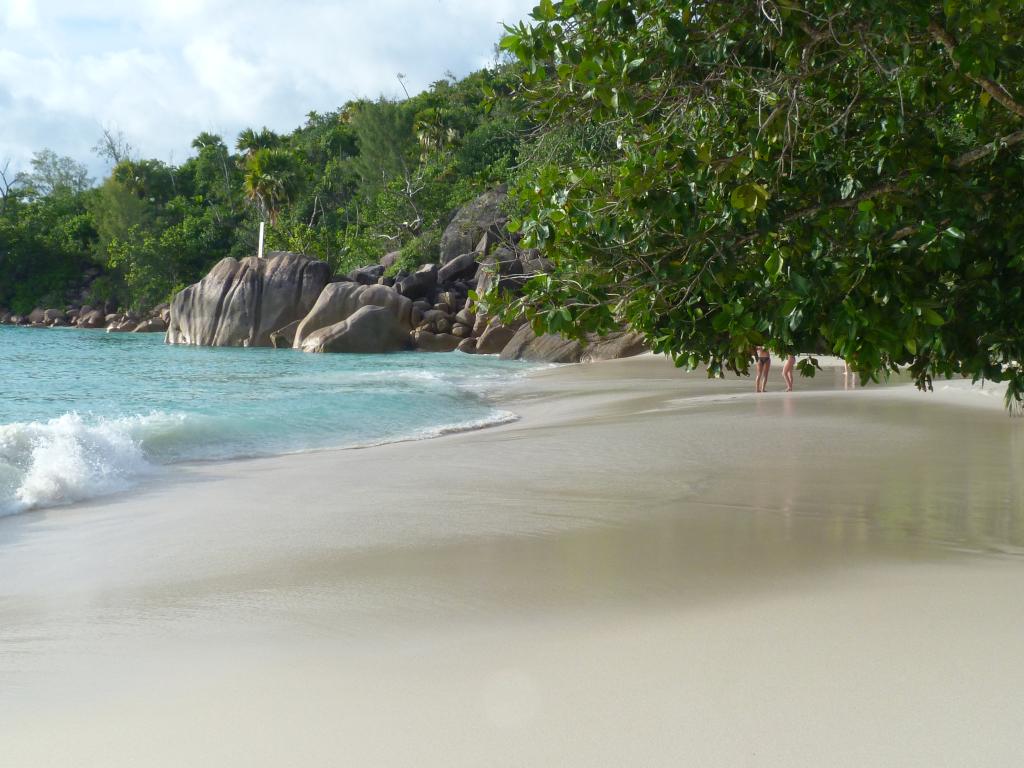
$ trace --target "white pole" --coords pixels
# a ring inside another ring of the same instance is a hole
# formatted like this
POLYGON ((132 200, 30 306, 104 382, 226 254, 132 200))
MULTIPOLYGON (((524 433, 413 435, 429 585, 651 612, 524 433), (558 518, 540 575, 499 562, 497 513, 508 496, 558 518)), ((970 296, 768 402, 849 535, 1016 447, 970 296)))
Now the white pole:
POLYGON ((258 258, 263 259, 264 249, 265 222, 260 222, 259 233, 258 258))

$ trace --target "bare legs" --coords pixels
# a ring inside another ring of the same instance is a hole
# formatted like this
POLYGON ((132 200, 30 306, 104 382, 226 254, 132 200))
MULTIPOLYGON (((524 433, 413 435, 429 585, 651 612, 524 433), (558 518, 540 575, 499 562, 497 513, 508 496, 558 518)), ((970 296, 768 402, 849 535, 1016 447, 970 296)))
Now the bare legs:
POLYGON ((786 391, 789 392, 793 391, 793 371, 796 360, 795 356, 789 355, 784 362, 782 370, 782 375, 786 385, 786 391))
POLYGON ((763 360, 759 356, 756 366, 756 393, 764 393, 771 365, 770 357, 763 360))

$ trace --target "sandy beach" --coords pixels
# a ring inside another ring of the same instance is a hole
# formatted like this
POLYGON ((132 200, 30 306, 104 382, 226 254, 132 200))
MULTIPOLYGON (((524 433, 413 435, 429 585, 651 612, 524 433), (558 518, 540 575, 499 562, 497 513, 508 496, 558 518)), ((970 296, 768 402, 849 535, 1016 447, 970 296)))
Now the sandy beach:
POLYGON ((847 389, 841 368, 829 368, 785 394, 775 366, 768 395, 754 396, 752 379, 711 381, 650 357, 541 370, 500 394, 500 406, 522 417, 505 426, 422 441, 234 462, 185 465, 129 494, 0 519, 0 763, 11 768, 62 766, 1008 766, 1024 756, 1024 662, 1019 647, 1024 634, 1024 421, 1006 416, 999 391, 940 381, 930 396, 905 385, 847 389))

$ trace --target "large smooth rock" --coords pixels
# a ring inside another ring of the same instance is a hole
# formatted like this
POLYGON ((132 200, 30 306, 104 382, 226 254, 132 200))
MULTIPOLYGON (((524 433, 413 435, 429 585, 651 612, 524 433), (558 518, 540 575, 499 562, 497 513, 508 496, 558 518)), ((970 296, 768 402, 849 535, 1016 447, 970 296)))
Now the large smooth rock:
POLYGON ((34 308, 29 314, 27 318, 29 323, 34 325, 44 323, 45 319, 45 310, 41 308, 34 308))
POLYGON ((512 340, 516 333, 525 322, 525 320, 520 320, 508 325, 503 325, 495 317, 486 326, 480 335, 476 350, 477 354, 500 354, 512 340))
POLYGON ((440 285, 447 285, 459 279, 469 280, 475 277, 478 267, 476 259, 478 255, 474 252, 468 252, 451 259, 438 270, 437 278, 440 285))
POLYGON ((432 296, 436 289, 438 281, 438 269, 436 264, 426 264, 421 267, 413 274, 396 281, 395 287, 398 292, 412 300, 422 299, 432 296))
POLYGON ((331 277, 331 270, 326 263, 303 255, 285 252, 272 252, 263 260, 251 256, 240 260, 229 258, 222 259, 203 280, 179 292, 172 302, 167 339, 168 343, 210 346, 271 346, 270 334, 307 315, 331 277))
POLYGON ((373 305, 367 305, 359 308, 345 320, 317 330, 305 337, 300 347, 303 351, 313 352, 360 353, 367 354, 399 351, 409 346, 409 331, 389 308, 373 305))
POLYGON ((293 344, 295 348, 305 348, 305 339, 320 329, 345 321, 364 306, 377 306, 385 309, 391 313, 407 335, 412 328, 412 302, 391 288, 381 285, 364 286, 348 282, 329 283, 322 291, 315 304, 303 319, 296 330, 293 344))
POLYGON ((144 320, 136 324, 133 330, 134 333, 163 332, 167 331, 167 326, 161 318, 157 317, 144 320))
POLYGON ((507 198, 505 187, 498 187, 488 191, 463 206, 455 215, 442 235, 440 247, 440 260, 443 265, 458 256, 474 250, 478 245, 485 233, 502 228, 508 218, 501 209, 507 198))
POLYGON ((106 317, 104 313, 101 309, 94 309, 87 312, 81 312, 77 320, 77 325, 82 328, 103 328, 106 324, 106 317))
POLYGON ((501 352, 501 359, 519 359, 539 362, 568 363, 580 362, 584 348, 580 342, 551 334, 536 336, 529 324, 523 324, 501 352))
POLYGON ((634 356, 649 351, 641 335, 631 332, 613 333, 602 337, 591 334, 587 335, 588 343, 580 362, 585 362, 616 359, 634 356))
POLYGON ((359 284, 368 285, 376 284, 383 275, 385 270, 384 265, 368 265, 354 270, 347 274, 348 279, 359 284))
POLYGON ((413 336, 415 346, 421 350, 431 352, 449 352, 454 351, 463 340, 455 336, 447 333, 434 333, 424 330, 417 330, 413 336))
POLYGON ((497 249, 491 254, 491 258, 496 266, 500 275, 504 276, 509 275, 523 274, 523 264, 518 253, 511 248, 506 246, 497 249))
POLYGON ((632 356, 645 352, 646 348, 638 335, 630 332, 618 332, 603 336, 587 334, 584 342, 565 338, 558 335, 548 334, 537 336, 529 324, 523 324, 500 354, 502 359, 520 359, 538 362, 571 363, 613 359, 632 356))

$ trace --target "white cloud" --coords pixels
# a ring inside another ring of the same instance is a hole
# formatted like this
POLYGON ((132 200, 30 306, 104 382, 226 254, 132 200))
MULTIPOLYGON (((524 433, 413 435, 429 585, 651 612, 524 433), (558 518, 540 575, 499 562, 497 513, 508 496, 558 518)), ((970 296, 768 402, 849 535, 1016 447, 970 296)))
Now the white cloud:
POLYGON ((16 165, 24 166, 33 151, 46 147, 90 163, 99 173, 99 162, 89 153, 103 126, 118 126, 145 157, 184 159, 192 138, 204 129, 221 132, 230 143, 241 128, 268 126, 284 132, 298 126, 310 110, 327 111, 354 97, 401 94, 396 74, 404 72, 410 92, 417 92, 450 71, 462 76, 485 62, 501 33, 500 21, 514 22, 525 17, 536 0, 290 0, 46 0, 2 0, 0 19, 0 160, 10 156, 16 165))
POLYGON ((4 14, 6 26, 14 30, 31 28, 36 25, 38 20, 36 4, 35 0, 7 0, 4 4, 6 7, 6 13, 4 14))

